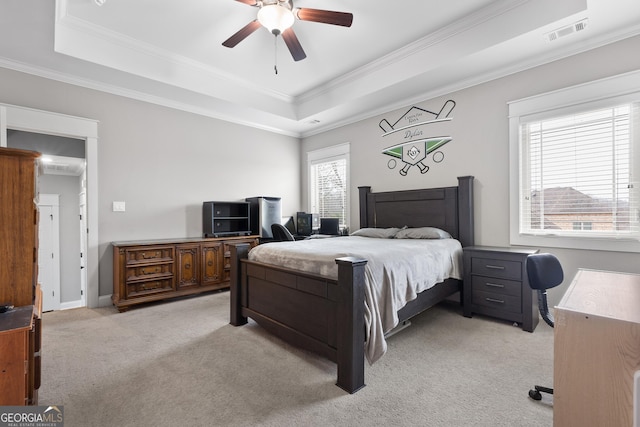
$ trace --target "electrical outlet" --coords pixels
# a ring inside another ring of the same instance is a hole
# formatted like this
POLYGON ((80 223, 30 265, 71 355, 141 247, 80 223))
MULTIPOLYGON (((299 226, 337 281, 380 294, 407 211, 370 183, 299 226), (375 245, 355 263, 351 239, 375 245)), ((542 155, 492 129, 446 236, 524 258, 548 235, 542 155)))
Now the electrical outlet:
POLYGON ((113 212, 125 212, 125 202, 123 201, 114 201, 113 204, 113 209, 112 207, 113 212))

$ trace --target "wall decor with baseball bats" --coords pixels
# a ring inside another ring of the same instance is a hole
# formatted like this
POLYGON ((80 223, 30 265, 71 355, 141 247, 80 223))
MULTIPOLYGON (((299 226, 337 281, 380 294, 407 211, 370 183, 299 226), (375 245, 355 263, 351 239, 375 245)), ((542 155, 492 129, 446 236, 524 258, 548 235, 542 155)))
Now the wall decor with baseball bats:
POLYGON ((452 100, 447 100, 437 113, 428 110, 413 106, 408 111, 392 124, 386 119, 381 120, 379 126, 384 132, 381 136, 393 144, 382 150, 382 154, 393 157, 387 163, 388 169, 395 169, 399 162, 402 166, 399 172, 402 176, 406 176, 412 166, 417 166, 418 170, 423 174, 429 171, 429 166, 425 164, 430 156, 434 163, 441 163, 444 159, 444 153, 438 149, 452 140, 450 130, 453 117, 449 117, 457 104, 452 100))

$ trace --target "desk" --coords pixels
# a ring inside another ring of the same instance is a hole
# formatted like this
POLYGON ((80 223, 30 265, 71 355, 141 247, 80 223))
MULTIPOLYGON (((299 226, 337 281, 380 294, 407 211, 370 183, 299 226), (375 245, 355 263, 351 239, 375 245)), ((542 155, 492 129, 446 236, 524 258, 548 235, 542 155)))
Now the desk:
POLYGON ((635 372, 640 369, 640 275, 579 269, 568 289, 555 311, 554 348, 554 426, 560 427, 575 426, 633 426, 633 380, 635 372))

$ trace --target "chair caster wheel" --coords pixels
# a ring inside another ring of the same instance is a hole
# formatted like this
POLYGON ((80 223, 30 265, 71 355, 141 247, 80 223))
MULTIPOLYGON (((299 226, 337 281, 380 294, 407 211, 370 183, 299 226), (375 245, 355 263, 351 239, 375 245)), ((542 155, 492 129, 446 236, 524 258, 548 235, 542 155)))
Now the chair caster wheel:
POLYGON ((532 390, 529 390, 529 397, 533 399, 533 400, 540 401, 542 398, 541 393, 537 390, 532 390))

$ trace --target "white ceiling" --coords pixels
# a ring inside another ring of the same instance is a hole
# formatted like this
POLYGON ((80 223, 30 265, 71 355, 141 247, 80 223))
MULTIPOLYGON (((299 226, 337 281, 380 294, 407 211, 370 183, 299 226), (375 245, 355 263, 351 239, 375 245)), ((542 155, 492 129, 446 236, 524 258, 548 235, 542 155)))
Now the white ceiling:
POLYGON ((90 0, 4 0, 0 1, 0 66, 293 136, 307 136, 602 45, 640 34, 640 0, 398 0, 394 1, 294 0, 295 6, 354 13, 353 24, 350 28, 296 20, 293 28, 308 58, 295 63, 283 42, 261 28, 230 50, 220 44, 256 17, 257 8, 232 0, 108 0, 101 6, 90 0), (549 42, 546 34, 587 19, 586 29, 549 42))

